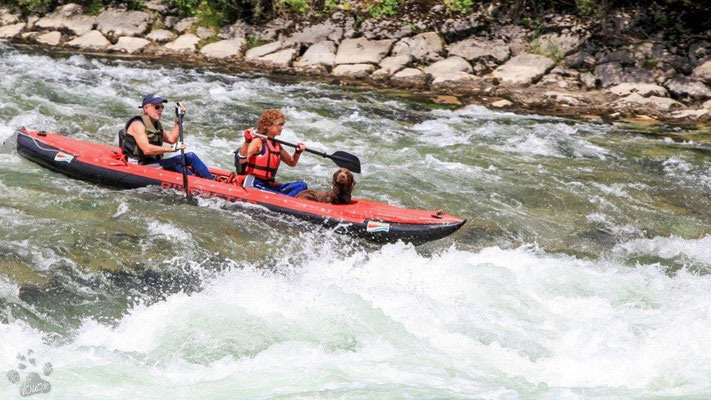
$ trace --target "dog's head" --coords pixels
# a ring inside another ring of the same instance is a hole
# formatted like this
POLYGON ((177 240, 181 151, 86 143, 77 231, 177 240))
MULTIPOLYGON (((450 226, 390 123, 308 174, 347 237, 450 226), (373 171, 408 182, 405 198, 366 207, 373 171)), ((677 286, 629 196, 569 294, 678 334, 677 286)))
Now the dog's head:
POLYGON ((336 195, 343 198, 348 203, 350 203, 350 199, 353 188, 356 182, 351 171, 345 168, 341 168, 333 174, 332 185, 336 195))

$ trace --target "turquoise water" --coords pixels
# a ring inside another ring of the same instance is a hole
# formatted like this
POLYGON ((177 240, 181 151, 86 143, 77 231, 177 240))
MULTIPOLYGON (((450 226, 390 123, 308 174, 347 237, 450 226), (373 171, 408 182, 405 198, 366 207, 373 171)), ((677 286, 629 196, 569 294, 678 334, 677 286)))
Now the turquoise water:
MULTIPOLYGON (((208 164, 229 169, 241 130, 253 125, 263 108, 281 108, 287 116, 283 139, 330 152, 340 149, 358 155, 363 164, 354 195, 410 207, 443 210, 470 220, 456 235, 417 247, 405 243, 377 246, 285 217, 209 198, 186 204, 180 193, 149 188, 119 191, 74 180, 45 170, 9 150, 0 156, 0 398, 20 398, 21 382, 11 383, 4 372, 18 370, 22 379, 36 369, 52 388, 36 398, 68 399, 447 398, 555 399, 711 398, 711 298, 710 134, 667 128, 647 129, 496 112, 480 107, 440 108, 379 93, 304 82, 283 82, 256 75, 229 75, 214 71, 74 56, 55 58, 22 52, 0 43, 0 140, 22 125, 54 131, 85 140, 115 144, 117 131, 135 111, 145 91, 187 103, 186 142, 208 164), (31 349, 37 362, 19 370, 17 356, 31 349), (53 365, 49 376, 40 371, 46 361, 53 365)), ((330 161, 304 155, 297 167, 280 169, 282 179, 305 179, 313 188, 325 188, 336 168, 330 161)))

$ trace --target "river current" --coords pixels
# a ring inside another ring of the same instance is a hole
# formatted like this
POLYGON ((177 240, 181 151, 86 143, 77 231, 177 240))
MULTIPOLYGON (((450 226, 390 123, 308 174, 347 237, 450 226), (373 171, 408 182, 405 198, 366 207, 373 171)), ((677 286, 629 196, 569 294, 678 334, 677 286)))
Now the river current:
MULTIPOLYGON (((664 127, 644 128, 493 111, 480 106, 453 108, 361 89, 143 62, 30 53, 0 43, 0 143, 21 126, 57 132, 79 139, 114 144, 117 133, 148 91, 186 103, 186 145, 210 165, 231 169, 242 130, 254 125, 264 108, 280 108, 287 117, 282 138, 330 153, 339 149, 359 156, 363 166, 353 195, 408 207, 443 210, 469 220, 459 233, 418 247, 403 243, 374 245, 287 217, 211 198, 188 203, 180 193, 155 189, 117 190, 79 181, 49 171, 19 156, 9 145, 0 154, 0 399, 22 399, 22 385, 33 371, 52 388, 37 399, 265 399, 269 398, 446 399, 711 399, 711 133, 664 127), (8 371, 17 371, 20 379, 13 383, 8 371)), ((312 188, 325 189, 336 166, 326 159, 304 154, 296 168, 281 167, 282 180, 305 179, 312 188)), ((163 118, 172 125, 171 107, 163 118)))

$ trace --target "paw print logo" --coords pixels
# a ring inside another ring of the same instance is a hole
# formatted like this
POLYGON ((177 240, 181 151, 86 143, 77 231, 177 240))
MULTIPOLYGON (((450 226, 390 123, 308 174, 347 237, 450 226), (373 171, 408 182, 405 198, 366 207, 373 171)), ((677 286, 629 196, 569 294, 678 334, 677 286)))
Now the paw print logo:
POLYGON ((8 380, 13 384, 20 383, 19 392, 22 397, 40 393, 48 393, 51 389, 51 384, 40 375, 49 376, 53 370, 51 363, 47 362, 40 366, 34 354, 33 350, 29 349, 25 352, 17 355, 18 364, 17 365, 17 370, 11 370, 6 373, 8 380), (24 374, 24 380, 22 377, 24 374))

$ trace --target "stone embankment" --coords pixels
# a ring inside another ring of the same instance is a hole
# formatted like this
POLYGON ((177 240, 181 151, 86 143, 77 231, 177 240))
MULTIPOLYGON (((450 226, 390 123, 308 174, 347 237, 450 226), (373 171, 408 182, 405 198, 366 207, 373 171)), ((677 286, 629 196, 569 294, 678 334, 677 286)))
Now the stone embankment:
POLYGON ((432 97, 435 101, 477 103, 494 108, 588 118, 631 119, 691 125, 708 125, 711 118, 711 33, 672 42, 662 36, 634 39, 635 17, 619 12, 603 28, 590 26, 569 16, 551 15, 533 31, 521 26, 498 21, 489 14, 454 15, 436 7, 418 21, 405 23, 391 19, 368 19, 360 23, 344 9, 317 21, 293 21, 277 18, 262 26, 251 26, 241 21, 218 30, 198 26, 195 18, 178 19, 160 0, 150 0, 143 10, 104 9, 97 16, 85 15, 81 6, 67 3, 48 15, 24 17, 0 7, 0 38, 13 42, 43 46, 56 50, 160 58, 174 58, 183 62, 209 63, 224 67, 272 71, 388 88, 406 88, 432 97), (618 38, 610 44, 608 37, 618 38))

